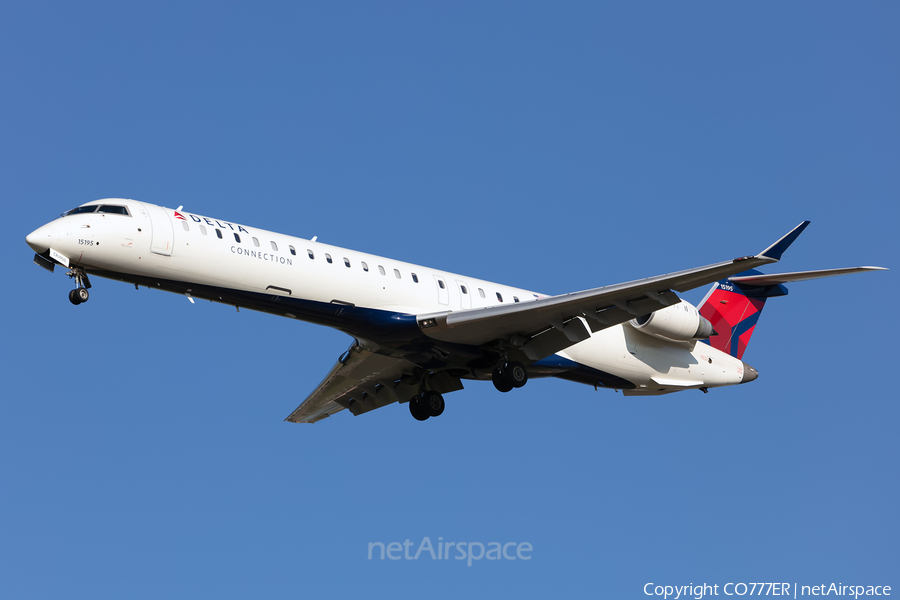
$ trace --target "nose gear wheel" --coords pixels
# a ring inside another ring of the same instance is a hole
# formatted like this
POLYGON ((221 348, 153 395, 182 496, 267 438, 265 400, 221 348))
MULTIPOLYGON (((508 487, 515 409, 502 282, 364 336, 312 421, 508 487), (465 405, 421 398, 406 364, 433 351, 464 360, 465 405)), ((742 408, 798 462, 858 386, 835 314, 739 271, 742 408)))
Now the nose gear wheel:
POLYGON ((69 294, 69 298, 70 302, 74 305, 78 305, 87 301, 89 297, 88 289, 83 288, 77 288, 70 291, 69 294))
POLYGON ((91 286, 90 281, 84 270, 78 267, 73 267, 66 273, 69 277, 74 279, 77 287, 69 292, 69 300, 74 305, 78 305, 86 302, 89 298, 89 294, 88 290, 91 286))

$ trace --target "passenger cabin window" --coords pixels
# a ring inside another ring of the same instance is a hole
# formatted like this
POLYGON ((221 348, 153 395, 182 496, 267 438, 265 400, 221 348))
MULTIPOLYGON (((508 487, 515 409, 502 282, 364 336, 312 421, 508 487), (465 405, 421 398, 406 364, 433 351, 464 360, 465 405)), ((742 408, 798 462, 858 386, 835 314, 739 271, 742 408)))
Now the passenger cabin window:
POLYGON ((332 258, 330 254, 326 253, 325 256, 327 263, 332 264, 333 262, 332 258))
POLYGON ((363 261, 364 262, 361 262, 362 269, 366 272, 370 271, 369 270, 367 263, 363 261))
POLYGON ((420 282, 419 281, 417 275, 414 273, 411 274, 412 280, 416 283, 420 282))
POLYGON ((186 221, 182 221, 182 224, 184 231, 190 231, 190 229, 188 224, 186 221))
POLYGON ((223 236, 221 231, 217 228, 215 229, 216 233, 216 234, 219 239, 223 239, 223 236))
POLYGON ((278 248, 276 242, 272 241, 270 241, 270 243, 272 250, 277 252, 278 250, 278 248))
POLYGON ((310 259, 314 259, 314 253, 310 248, 309 250, 308 248, 307 253, 310 259))
POLYGON ((401 275, 399 270, 398 269, 394 269, 393 271, 397 279, 401 279, 401 275))
POLYGON ((343 259, 344 263, 347 268, 350 268, 351 266, 350 262, 348 258, 344 257, 343 259))
POLYGON ((296 255, 296 251, 294 247, 291 245, 289 245, 289 250, 292 255, 296 255))
POLYGON ((381 275, 385 275, 386 274, 385 270, 383 266, 379 265, 378 268, 381 275))
POLYGON ((98 210, 99 213, 116 214, 130 216, 126 207, 122 206, 108 205, 101 205, 98 210))
POLYGON ((238 233, 233 233, 234 238, 237 243, 240 243, 240 238, 238 233))
POLYGON ((203 235, 207 235, 207 231, 204 225, 200 225, 199 227, 202 234, 203 235))
POLYGON ((78 207, 67 212, 64 216, 67 216, 77 214, 92 213, 96 211, 98 207, 96 204, 91 206, 84 206, 78 207))
POLYGON ((498 301, 502 303, 503 301, 503 299, 501 293, 497 292, 496 294, 498 301))
POLYGON ((468 294, 467 287, 463 285, 462 284, 461 289, 462 293, 464 294, 468 294))
POLYGON ((252 240, 255 247, 259 247, 260 245, 259 241, 256 237, 252 237, 252 240))
POLYGON ((438 280, 438 284, 440 289, 445 289, 445 285, 443 281, 439 279, 438 280))
POLYGON ((485 293, 483 289, 482 288, 478 288, 478 292, 481 298, 485 298, 485 293))

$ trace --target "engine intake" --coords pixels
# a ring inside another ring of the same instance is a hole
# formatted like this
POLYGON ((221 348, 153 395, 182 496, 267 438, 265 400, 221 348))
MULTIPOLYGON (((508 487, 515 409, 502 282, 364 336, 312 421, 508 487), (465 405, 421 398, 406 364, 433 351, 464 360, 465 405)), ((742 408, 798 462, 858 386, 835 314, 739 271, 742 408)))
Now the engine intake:
POLYGON ((682 300, 680 303, 661 309, 649 314, 633 319, 629 322, 635 329, 645 334, 669 341, 691 341, 705 339, 717 334, 709 321, 699 314, 698 310, 691 304, 682 300))

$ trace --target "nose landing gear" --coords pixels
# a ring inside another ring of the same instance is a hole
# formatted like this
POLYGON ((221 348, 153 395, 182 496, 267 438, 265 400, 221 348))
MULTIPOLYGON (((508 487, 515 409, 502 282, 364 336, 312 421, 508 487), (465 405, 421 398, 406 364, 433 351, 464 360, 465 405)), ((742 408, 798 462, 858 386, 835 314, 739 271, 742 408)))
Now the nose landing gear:
POLYGON ((66 273, 69 277, 74 279, 77 287, 69 292, 69 300, 74 305, 78 305, 85 302, 89 299, 89 294, 88 290, 91 286, 89 279, 87 275, 82 268, 77 267, 73 267, 66 273))

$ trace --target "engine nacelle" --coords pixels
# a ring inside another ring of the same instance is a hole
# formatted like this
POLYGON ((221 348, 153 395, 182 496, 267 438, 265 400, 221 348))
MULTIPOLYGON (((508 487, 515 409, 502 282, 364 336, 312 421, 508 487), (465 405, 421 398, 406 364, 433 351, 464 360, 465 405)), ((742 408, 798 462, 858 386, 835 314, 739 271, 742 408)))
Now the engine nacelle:
POLYGON ((704 339, 716 334, 711 323, 699 314, 698 310, 691 304, 683 300, 679 303, 656 311, 650 314, 635 318, 629 322, 632 327, 646 334, 669 341, 690 341, 704 339))

